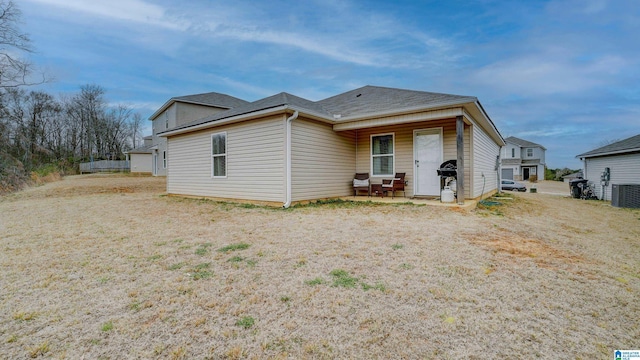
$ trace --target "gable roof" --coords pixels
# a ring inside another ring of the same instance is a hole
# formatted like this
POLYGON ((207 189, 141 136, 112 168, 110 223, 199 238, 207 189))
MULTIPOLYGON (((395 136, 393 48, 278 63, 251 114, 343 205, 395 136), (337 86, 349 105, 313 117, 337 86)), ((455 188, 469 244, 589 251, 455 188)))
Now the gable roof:
POLYGON ((180 102, 221 108, 224 109, 230 109, 247 104, 247 101, 225 94, 214 92, 208 92, 210 93, 205 93, 174 97, 170 99, 161 107, 149 117, 150 121, 156 118, 175 102, 180 102))
POLYGON ((471 102, 477 101, 477 97, 455 95, 420 91, 409 90, 374 86, 366 86, 353 90, 319 101, 318 104, 340 118, 355 117, 376 114, 394 109, 396 111, 403 109, 409 109, 429 105, 430 107, 471 102))
POLYGON ((581 154, 577 155, 576 157, 584 158, 591 157, 619 154, 634 152, 640 152, 640 134, 621 140, 581 154))
POLYGON ((214 126, 225 123, 248 120, 270 114, 288 111, 298 111, 310 118, 335 125, 357 122, 363 119, 367 119, 419 111, 450 108, 456 105, 471 112, 476 119, 486 128, 491 136, 501 145, 503 141, 502 137, 495 126, 482 107, 476 97, 445 94, 371 86, 366 86, 315 102, 284 92, 221 112, 209 116, 160 133, 161 136, 170 136, 214 126))
POLYGON ((510 143, 515 144, 521 147, 539 147, 543 149, 543 151, 547 149, 542 145, 525 140, 516 137, 510 136, 505 139, 505 142, 509 142, 510 143))

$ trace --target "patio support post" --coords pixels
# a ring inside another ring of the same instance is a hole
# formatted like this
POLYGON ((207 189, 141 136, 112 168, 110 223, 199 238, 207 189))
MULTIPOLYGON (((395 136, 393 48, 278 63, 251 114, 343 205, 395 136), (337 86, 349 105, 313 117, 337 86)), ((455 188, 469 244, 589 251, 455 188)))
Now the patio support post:
POLYGON ((458 205, 464 205, 465 192, 464 175, 464 125, 463 116, 456 116, 456 131, 457 153, 457 176, 456 180, 457 186, 456 190, 457 196, 457 201, 458 205))

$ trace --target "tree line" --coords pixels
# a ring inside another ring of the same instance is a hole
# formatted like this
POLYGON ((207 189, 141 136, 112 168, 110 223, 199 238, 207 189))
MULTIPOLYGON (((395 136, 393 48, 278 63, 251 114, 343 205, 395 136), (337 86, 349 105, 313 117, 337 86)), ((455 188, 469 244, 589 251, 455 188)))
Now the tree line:
POLYGON ((139 145, 143 122, 141 116, 126 105, 109 106, 105 98, 105 90, 97 85, 84 85, 77 94, 69 96, 61 96, 57 98, 43 91, 27 91, 21 88, 10 88, 0 92, 0 153, 9 161, 29 171, 43 164, 65 162, 70 165, 91 159, 123 159, 123 152, 139 145))
POLYGON ((28 35, 21 32, 19 27, 21 12, 13 1, 0 0, 0 193, 17 188, 35 171, 43 167, 52 166, 63 171, 74 171, 80 162, 103 159, 123 159, 125 151, 141 145, 142 117, 127 105, 110 105, 106 98, 106 91, 97 84, 82 85, 76 94, 55 96, 43 91, 33 90, 34 86, 49 81, 44 74, 36 75, 32 64, 23 57, 32 51, 28 35))

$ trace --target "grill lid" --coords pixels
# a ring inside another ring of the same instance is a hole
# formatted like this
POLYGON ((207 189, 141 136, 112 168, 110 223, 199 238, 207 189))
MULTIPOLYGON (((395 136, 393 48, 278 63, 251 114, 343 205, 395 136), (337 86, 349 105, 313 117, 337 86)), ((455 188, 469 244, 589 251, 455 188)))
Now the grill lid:
POLYGON ((457 160, 447 160, 441 164, 439 170, 438 168, 437 173, 439 176, 446 177, 456 177, 457 175, 457 160))

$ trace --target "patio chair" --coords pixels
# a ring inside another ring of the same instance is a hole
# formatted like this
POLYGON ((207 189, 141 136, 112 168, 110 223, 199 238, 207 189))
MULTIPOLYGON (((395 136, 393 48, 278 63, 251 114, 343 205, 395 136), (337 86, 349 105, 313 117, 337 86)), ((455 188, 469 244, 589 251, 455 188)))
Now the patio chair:
POLYGON ((354 178, 353 183, 354 196, 357 196, 359 190, 360 191, 365 191, 367 192, 367 196, 370 196, 370 180, 369 173, 356 173, 354 178))
POLYGON ((382 192, 391 192, 393 199, 396 191, 403 191, 403 197, 406 197, 405 188, 405 179, 406 173, 396 173, 394 179, 382 179, 382 192))

